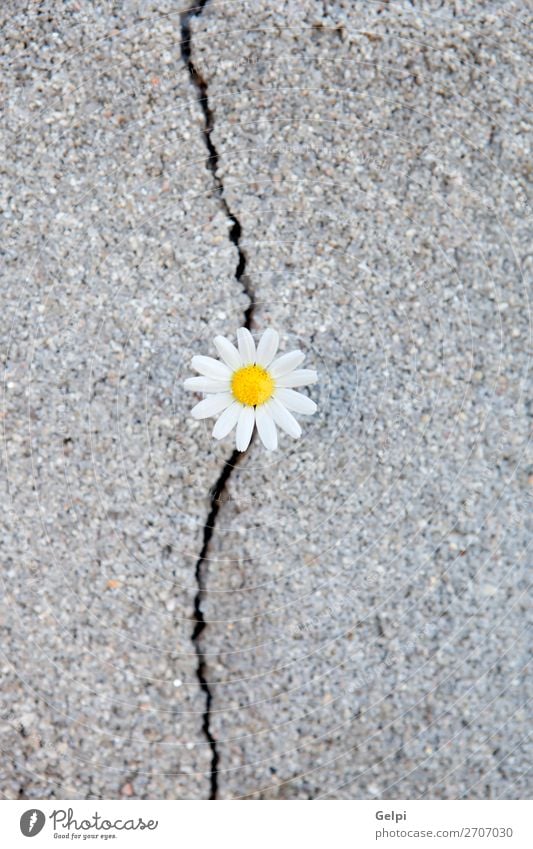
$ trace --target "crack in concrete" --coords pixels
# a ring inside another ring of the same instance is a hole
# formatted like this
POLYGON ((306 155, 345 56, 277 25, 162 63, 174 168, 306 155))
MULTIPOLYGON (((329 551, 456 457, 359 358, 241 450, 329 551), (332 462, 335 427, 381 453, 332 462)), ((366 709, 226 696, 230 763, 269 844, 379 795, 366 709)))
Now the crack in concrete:
POLYGON ((244 313, 244 326, 250 329, 254 308, 254 296, 249 279, 246 274, 246 255, 240 244, 242 230, 240 222, 237 217, 231 210, 224 194, 224 187, 222 179, 217 174, 219 155, 211 137, 214 126, 214 116, 209 104, 208 89, 207 83, 192 60, 192 49, 191 18, 200 16, 209 0, 202 0, 199 4, 190 8, 181 15, 181 56, 186 66, 193 84, 199 96, 198 101, 204 116, 204 140, 208 152, 207 165, 213 176, 216 189, 216 194, 222 207, 232 226, 228 235, 238 251, 238 261, 235 273, 235 278, 241 285, 250 302, 244 313))
POLYGON ((207 672, 206 658, 201 645, 200 638, 207 625, 203 612, 202 603, 205 597, 208 559, 208 550, 210 541, 213 534, 217 517, 221 504, 221 497, 231 473, 242 456, 241 452, 234 450, 230 458, 226 462, 211 492, 210 509, 203 531, 203 544, 196 565, 195 575, 197 586, 197 590, 194 601, 194 628, 191 639, 195 647, 197 659, 197 676, 202 691, 205 695, 205 710, 203 714, 202 730, 208 741, 211 751, 210 800, 216 800, 218 795, 218 773, 219 755, 216 739, 211 730, 210 724, 213 695, 206 676, 207 672))
MULTIPOLYGON (((197 658, 197 677, 202 691, 205 695, 205 709, 203 713, 202 730, 209 744, 211 752, 210 791, 209 800, 218 799, 218 777, 219 755, 216 739, 211 730, 211 708, 213 695, 206 676, 207 672, 206 658, 201 645, 201 635, 207 626, 202 607, 206 592, 209 543, 213 535, 225 488, 233 470, 244 455, 235 449, 224 465, 220 474, 210 492, 210 508, 203 530, 203 540, 195 571, 197 590, 194 600, 194 627, 191 639, 194 645, 197 658)), ((208 154, 207 166, 213 176, 216 194, 224 212, 231 223, 229 238, 236 247, 238 255, 235 277, 249 299, 249 305, 244 312, 244 326, 250 329, 255 305, 253 292, 246 274, 246 255, 240 245, 242 230, 240 222, 231 210, 225 197, 223 181, 217 174, 219 155, 211 137, 214 124, 214 115, 209 103, 207 83, 192 60, 192 46, 191 19, 201 14, 209 0, 201 0, 198 4, 189 8, 180 15, 181 33, 181 55, 197 93, 204 118, 203 135, 208 154)))

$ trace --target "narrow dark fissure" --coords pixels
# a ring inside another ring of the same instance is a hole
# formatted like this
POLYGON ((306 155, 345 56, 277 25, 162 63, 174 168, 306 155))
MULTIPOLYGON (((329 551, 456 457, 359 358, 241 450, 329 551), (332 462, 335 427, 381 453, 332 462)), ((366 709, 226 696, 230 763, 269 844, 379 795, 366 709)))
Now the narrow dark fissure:
MULTIPOLYGON (((202 635, 207 626, 203 610, 203 603, 207 589, 208 553, 210 542, 213 535, 225 488, 233 470, 244 455, 235 449, 225 462, 220 474, 210 492, 210 509, 204 526, 202 546, 196 565, 195 574, 197 589, 194 601, 194 628, 191 638, 194 645, 197 659, 196 673, 201 689, 205 696, 205 709, 203 715, 202 730, 209 744, 211 752, 210 790, 209 799, 214 800, 218 798, 219 780, 219 753, 216 740, 211 729, 211 711, 213 694, 208 681, 206 657, 202 647, 202 635)), ((213 177, 216 195, 230 223, 229 238, 236 248, 238 256, 235 278, 251 302, 244 312, 243 325, 250 330, 254 309, 254 297, 246 272, 246 255, 240 245, 242 228, 239 220, 231 210, 225 197, 223 181, 217 174, 219 155, 211 136, 214 125, 214 115, 209 103, 207 83, 193 62, 192 47, 191 20, 201 14, 209 0, 201 0, 181 15, 181 57, 186 66, 204 116, 203 138, 207 151, 207 165, 213 177)))
POLYGON ((238 261, 235 273, 235 277, 250 300, 250 304, 244 314, 244 325, 250 329, 254 307, 254 298, 246 272, 246 256, 240 245, 242 230, 240 222, 229 206, 224 194, 224 188, 223 181, 217 174, 219 155, 211 137, 214 126, 214 115, 209 103, 208 86, 192 59, 192 47, 191 18, 200 16, 209 0, 202 0, 198 4, 190 8, 181 15, 181 56, 186 66, 192 82, 198 95, 198 102, 201 106, 204 117, 203 136, 208 155, 207 160, 207 165, 213 176, 217 196, 222 207, 231 224, 229 232, 229 238, 236 247, 238 254, 238 261))
POLYGON ((210 725, 213 695, 207 677, 207 667, 205 655, 202 649, 201 636, 207 625, 202 608, 205 595, 208 566, 208 554, 209 544, 213 534, 224 491, 228 480, 239 459, 243 455, 235 450, 226 462, 210 494, 210 510, 203 531, 203 544, 196 565, 195 575, 197 586, 197 590, 194 600, 194 627, 191 639, 195 647, 197 659, 197 676, 201 689, 205 696, 205 710, 203 714, 202 730, 208 741, 211 750, 210 799, 216 801, 218 794, 218 775, 219 755, 216 740, 212 733, 210 725))

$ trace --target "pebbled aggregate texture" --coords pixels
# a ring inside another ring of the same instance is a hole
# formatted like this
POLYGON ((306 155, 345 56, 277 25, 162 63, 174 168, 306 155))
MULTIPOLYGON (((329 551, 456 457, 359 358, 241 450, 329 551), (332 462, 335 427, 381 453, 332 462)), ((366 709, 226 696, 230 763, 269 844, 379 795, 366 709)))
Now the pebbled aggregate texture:
POLYGON ((275 799, 424 798, 524 798, 531 794, 529 579, 533 482, 530 447, 531 247, 528 8, 526 3, 265 2, 207 2, 188 13, 171 2, 10 3, 2 5, 1 81, 4 110, 0 202, 3 216, 2 311, 4 510, 2 521, 0 792, 6 798, 209 798, 275 799), (209 424, 187 416, 194 399, 181 388, 193 353, 213 353, 212 336, 234 333, 247 316, 256 335, 270 324, 280 330, 284 348, 301 347, 321 381, 307 390, 320 406, 298 443, 283 435, 276 455, 255 442, 217 490, 234 443, 211 441, 209 424), (197 569, 215 487, 215 523, 201 567, 203 627, 192 641, 199 586, 197 569), (181 55, 183 21, 190 27, 190 72, 181 55), (200 651, 205 687, 197 680, 200 651))

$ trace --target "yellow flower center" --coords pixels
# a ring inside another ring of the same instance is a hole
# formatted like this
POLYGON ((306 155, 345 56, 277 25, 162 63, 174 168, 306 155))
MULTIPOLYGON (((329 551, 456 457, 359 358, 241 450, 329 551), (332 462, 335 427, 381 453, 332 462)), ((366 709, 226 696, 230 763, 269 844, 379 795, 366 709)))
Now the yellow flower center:
POLYGON ((256 365, 250 365, 237 370, 232 377, 231 387, 234 396, 238 401, 247 406, 257 406, 263 404, 272 396, 274 389, 274 381, 268 372, 260 366, 256 365))

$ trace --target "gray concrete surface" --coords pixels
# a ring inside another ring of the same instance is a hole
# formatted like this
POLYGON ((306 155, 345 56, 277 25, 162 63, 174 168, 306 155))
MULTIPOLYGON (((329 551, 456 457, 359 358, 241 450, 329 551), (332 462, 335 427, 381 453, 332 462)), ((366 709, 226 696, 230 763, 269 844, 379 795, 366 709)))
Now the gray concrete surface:
POLYGON ((5 364, 3 423, 6 504, 2 536, 2 672, 0 792, 7 798, 207 798, 212 791, 213 746, 219 761, 215 786, 219 798, 521 798, 531 793, 528 556, 532 487, 527 410, 531 323, 528 281, 530 271, 527 6, 519 3, 402 4, 256 0, 253 4, 207 2, 191 20, 193 75, 180 57, 180 10, 174 4, 6 5, 2 62, 4 92, 2 347, 5 364), (234 446, 209 440, 209 424, 190 420, 191 396, 181 388, 192 353, 211 353, 214 334, 233 334, 248 306, 253 295, 252 332, 277 326, 285 348, 297 342, 322 380, 308 391, 320 405, 299 443, 282 436, 278 454, 266 454, 257 439, 227 480, 203 568, 205 629, 192 641, 196 570, 214 486, 234 446), (208 97, 216 174, 207 166, 201 91, 208 97), (207 695, 199 687, 197 649, 203 653, 210 697, 209 736, 203 727, 207 695), (234 223, 239 221, 246 272, 238 275, 234 223))

